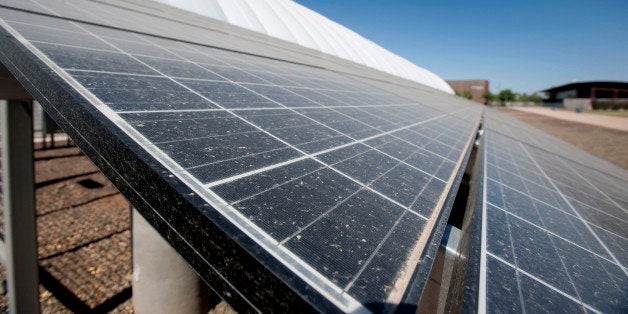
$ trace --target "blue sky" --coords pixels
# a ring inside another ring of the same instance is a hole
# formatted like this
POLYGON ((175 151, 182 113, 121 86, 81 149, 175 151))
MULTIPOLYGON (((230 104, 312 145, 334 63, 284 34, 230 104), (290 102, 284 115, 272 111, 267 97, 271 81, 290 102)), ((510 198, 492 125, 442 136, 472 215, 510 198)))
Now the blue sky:
POLYGON ((549 0, 545 1, 487 1, 483 0, 467 1, 319 0, 295 0, 299 3, 322 14, 418 65, 434 72, 445 79, 463 79, 482 78, 489 79, 492 92, 508 88, 518 92, 528 93, 575 81, 604 80, 628 81, 628 1, 582 1, 578 0, 568 1, 549 0))

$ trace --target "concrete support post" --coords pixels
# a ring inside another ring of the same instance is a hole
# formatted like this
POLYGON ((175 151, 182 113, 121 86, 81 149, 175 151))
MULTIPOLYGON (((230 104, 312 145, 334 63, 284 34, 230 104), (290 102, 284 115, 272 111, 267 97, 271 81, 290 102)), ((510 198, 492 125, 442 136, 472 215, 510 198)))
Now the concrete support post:
POLYGON ((207 286, 185 261, 138 212, 133 208, 132 221, 133 245, 133 304, 135 313, 173 313, 188 314, 207 313, 209 309, 209 301, 207 286))
POLYGON ((5 245, 6 249, 7 287, 9 308, 11 313, 39 313, 38 269, 37 254, 33 154, 32 101, 3 101, 0 105, 2 153, 2 181, 5 245))

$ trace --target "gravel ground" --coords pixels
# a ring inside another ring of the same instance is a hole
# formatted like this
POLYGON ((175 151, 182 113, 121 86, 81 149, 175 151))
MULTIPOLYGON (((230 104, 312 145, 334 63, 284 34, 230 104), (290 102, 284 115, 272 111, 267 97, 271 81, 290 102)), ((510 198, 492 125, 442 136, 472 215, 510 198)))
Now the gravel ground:
MULTIPOLYGON (((507 108, 498 108, 499 110, 546 132, 594 155, 617 165, 624 169, 628 169, 628 132, 602 127, 560 119, 543 115, 534 114, 529 112, 507 108)), ((628 118, 619 118, 625 120, 628 124, 628 118)))
MULTIPOLYGON (((40 289, 40 300, 43 313, 82 313, 93 312, 132 313, 131 296, 131 241, 129 204, 87 158, 75 147, 35 150, 35 173, 40 289)), ((7 307, 6 295, 2 294, 0 298, 0 312, 6 312, 7 307)), ((4 268, 0 265, 0 275, 4 282, 4 268)))

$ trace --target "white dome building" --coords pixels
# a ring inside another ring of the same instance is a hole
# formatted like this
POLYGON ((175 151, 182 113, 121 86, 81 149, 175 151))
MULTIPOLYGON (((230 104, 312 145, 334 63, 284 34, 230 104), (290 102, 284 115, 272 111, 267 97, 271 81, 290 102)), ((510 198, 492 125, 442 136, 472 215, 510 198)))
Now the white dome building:
POLYGON ((387 50, 347 28, 301 5, 290 0, 155 0, 184 10, 192 12, 277 38, 360 64, 452 94, 453 90, 444 80, 435 74, 387 50))

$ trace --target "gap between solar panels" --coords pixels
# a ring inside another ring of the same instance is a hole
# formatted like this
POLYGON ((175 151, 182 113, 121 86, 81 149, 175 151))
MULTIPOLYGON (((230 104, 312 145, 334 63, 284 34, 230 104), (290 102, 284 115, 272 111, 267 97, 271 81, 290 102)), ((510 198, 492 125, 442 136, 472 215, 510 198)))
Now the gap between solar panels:
POLYGON ((463 301, 463 296, 466 284, 468 257, 473 229, 474 209, 478 201, 476 197, 478 187, 477 172, 481 170, 483 165, 479 162, 477 154, 481 143, 481 137, 484 131, 480 123, 473 147, 471 152, 447 222, 446 228, 426 285, 425 291, 422 293, 418 308, 419 311, 429 313, 458 313, 462 311, 463 301))

